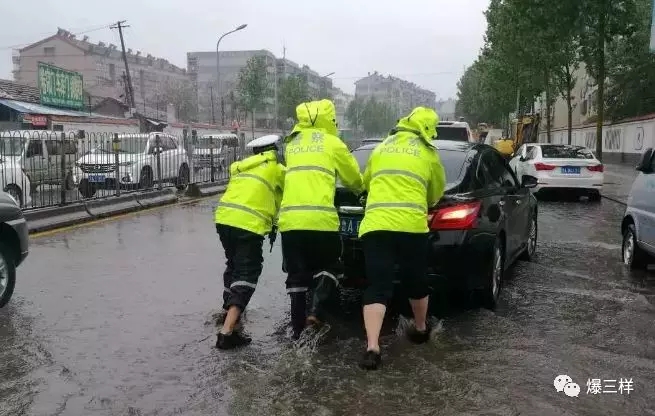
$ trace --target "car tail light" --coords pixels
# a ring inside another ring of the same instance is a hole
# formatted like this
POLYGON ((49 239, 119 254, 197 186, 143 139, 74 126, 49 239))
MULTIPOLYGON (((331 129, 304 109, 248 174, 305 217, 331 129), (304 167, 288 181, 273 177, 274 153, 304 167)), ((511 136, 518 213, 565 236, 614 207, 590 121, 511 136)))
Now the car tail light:
POLYGON ((537 171, 548 171, 553 170, 557 167, 555 166, 542 163, 535 163, 534 166, 537 171))
POLYGON ((450 206, 437 209, 428 214, 429 229, 433 230, 462 230, 475 228, 481 205, 481 201, 475 201, 450 206))
POLYGON ((598 164, 600 165, 589 166, 587 167, 589 171, 594 172, 604 172, 604 165, 602 164, 598 164))

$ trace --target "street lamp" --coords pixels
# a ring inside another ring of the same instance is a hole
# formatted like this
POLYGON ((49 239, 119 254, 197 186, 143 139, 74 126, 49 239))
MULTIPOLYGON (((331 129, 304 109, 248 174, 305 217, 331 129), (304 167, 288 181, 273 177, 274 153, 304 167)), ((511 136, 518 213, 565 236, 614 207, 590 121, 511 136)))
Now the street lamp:
POLYGON ((331 72, 327 74, 321 77, 320 77, 322 81, 322 89, 324 89, 327 96, 327 78, 335 74, 335 72, 331 72))
MULTIPOLYGON (((217 65, 216 71, 217 81, 217 92, 219 99, 219 104, 222 104, 222 97, 220 81, 220 70, 219 63, 220 65, 219 52, 219 46, 222 39, 226 36, 230 34, 241 30, 247 27, 247 24, 243 24, 230 31, 225 33, 221 36, 219 38, 216 45, 217 65)), ((224 125, 224 119, 223 121, 224 113, 221 105, 221 124, 224 125)))

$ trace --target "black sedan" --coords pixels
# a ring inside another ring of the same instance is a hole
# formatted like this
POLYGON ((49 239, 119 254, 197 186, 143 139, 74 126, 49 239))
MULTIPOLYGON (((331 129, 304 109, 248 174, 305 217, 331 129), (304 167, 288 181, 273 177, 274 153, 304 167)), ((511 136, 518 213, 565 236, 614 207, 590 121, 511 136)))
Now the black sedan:
MULTIPOLYGON (((519 181, 501 154, 492 147, 484 144, 439 140, 432 143, 437 147, 446 172, 447 185, 445 194, 436 207, 429 212, 427 220, 430 231, 429 279, 434 290, 465 290, 475 293, 483 306, 491 309, 495 308, 505 272, 519 257, 528 260, 534 256, 537 243, 537 202, 528 189, 537 185, 536 178, 526 175, 519 181)), ((360 242, 357 236, 359 226, 364 214, 364 209, 356 197, 347 189, 339 187, 335 196, 335 202, 341 221, 340 231, 343 243, 342 259, 344 270, 343 286, 357 288, 365 285, 366 279, 363 256, 360 242)), ((363 170, 372 151, 378 144, 357 147, 353 152, 363 170)))

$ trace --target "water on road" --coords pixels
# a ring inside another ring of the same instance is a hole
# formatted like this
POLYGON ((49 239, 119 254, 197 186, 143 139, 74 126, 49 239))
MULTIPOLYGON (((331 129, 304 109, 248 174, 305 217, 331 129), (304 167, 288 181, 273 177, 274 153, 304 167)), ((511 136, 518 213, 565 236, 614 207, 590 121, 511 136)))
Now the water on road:
POLYGON ((346 297, 328 332, 295 346, 286 337, 287 305, 278 245, 270 255, 265 247, 265 271, 246 315, 246 327, 255 340, 249 348, 223 353, 213 348, 216 328, 212 316, 221 305, 223 256, 213 223, 213 202, 205 200, 194 204, 160 209, 32 240, 31 254, 21 268, 14 300, 0 312, 0 416, 40 415, 401 415, 655 415, 655 277, 651 274, 630 274, 621 266, 619 226, 624 207, 605 200, 600 204, 581 202, 546 202, 540 204, 538 256, 533 263, 518 262, 505 285, 498 311, 456 309, 439 321, 431 344, 413 347, 398 334, 406 323, 403 319, 391 320, 382 342, 385 365, 381 371, 366 373, 355 366, 365 344, 356 296, 346 297), (632 392, 587 394, 587 379, 615 380, 632 379, 632 392), (561 373, 570 376, 582 389, 577 399, 556 391, 552 381, 561 373))

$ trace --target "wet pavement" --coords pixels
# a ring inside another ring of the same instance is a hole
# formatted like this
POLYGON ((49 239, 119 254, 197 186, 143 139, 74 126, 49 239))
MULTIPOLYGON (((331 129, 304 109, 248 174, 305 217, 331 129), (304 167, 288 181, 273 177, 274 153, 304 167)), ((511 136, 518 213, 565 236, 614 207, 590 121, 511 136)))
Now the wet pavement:
POLYGON ((342 311, 323 338, 292 346, 286 335, 287 306, 278 245, 270 255, 265 249, 265 272, 247 313, 246 325, 255 340, 250 347, 228 353, 213 349, 215 328, 212 315, 220 305, 223 258, 213 224, 213 201, 205 200, 190 205, 167 207, 32 240, 31 254, 21 268, 14 300, 0 312, 0 416, 45 415, 395 415, 655 415, 655 274, 629 274, 621 264, 619 224, 625 207, 613 202, 540 202, 538 258, 532 263, 518 262, 504 286, 498 311, 455 309, 440 321, 432 343, 416 347, 397 335, 407 322, 391 320, 382 342, 385 365, 381 371, 366 374, 355 366, 365 343, 357 301, 344 299, 342 311), (620 379, 632 379, 632 392, 587 394, 587 379, 620 379), (561 373, 570 376, 582 389, 577 399, 556 391, 552 381, 561 373))

